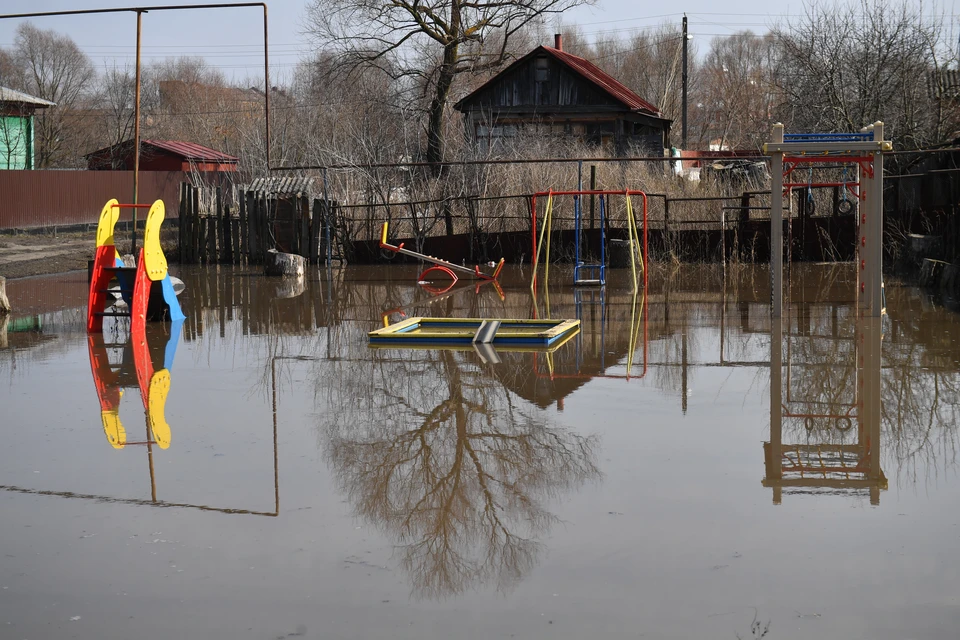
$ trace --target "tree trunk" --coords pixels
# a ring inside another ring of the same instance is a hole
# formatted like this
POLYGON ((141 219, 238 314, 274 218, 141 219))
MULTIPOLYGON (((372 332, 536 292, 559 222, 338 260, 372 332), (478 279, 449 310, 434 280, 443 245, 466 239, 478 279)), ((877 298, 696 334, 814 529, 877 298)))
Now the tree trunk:
POLYGON ((443 59, 440 69, 434 97, 429 108, 427 160, 434 176, 441 176, 444 151, 443 120, 446 103, 455 75, 454 68, 457 56, 458 44, 454 43, 445 47, 443 59))

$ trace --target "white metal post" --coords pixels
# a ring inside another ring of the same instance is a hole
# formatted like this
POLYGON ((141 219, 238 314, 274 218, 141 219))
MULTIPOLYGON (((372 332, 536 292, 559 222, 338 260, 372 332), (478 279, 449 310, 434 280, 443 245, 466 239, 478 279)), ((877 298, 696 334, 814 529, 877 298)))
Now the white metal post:
MULTIPOLYGON (((875 174, 871 175, 872 163, 868 163, 866 171, 861 171, 860 180, 860 186, 861 199, 858 214, 857 264, 857 298, 858 310, 861 315, 871 315, 872 302, 871 298, 873 290, 870 284, 872 280, 871 272, 873 268, 870 241, 870 229, 874 219, 874 191, 873 187, 875 174)), ((862 128, 861 133, 871 133, 872 126, 862 128)), ((864 157, 872 160, 872 153, 867 152, 864 157)))
MULTIPOLYGON (((871 278, 867 285, 871 290, 871 299, 870 316, 875 317, 880 317, 883 309, 883 285, 882 262, 883 222, 883 154, 881 150, 872 152, 873 162, 873 176, 871 196, 873 200, 870 213, 872 217, 868 225, 868 231, 867 244, 869 248, 868 259, 872 267, 870 272, 871 278)), ((878 121, 873 125, 874 141, 883 142, 884 126, 883 122, 878 121)))
MULTIPOLYGON (((770 238, 771 301, 771 317, 778 320, 782 315, 783 270, 782 258, 783 242, 782 236, 783 226, 783 153, 779 149, 771 151, 771 200, 770 219, 771 223, 770 238)), ((784 126, 780 123, 773 124, 771 141, 772 145, 782 144, 784 140, 784 126)))

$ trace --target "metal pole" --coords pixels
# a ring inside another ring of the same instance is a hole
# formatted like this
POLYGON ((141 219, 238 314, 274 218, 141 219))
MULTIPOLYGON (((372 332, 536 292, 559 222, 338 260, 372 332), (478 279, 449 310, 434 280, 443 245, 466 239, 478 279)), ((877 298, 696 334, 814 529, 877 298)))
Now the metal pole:
POLYGON ((688 20, 685 14, 682 20, 682 129, 681 148, 687 148, 688 96, 688 20))
POLYGON ((332 264, 332 255, 331 236, 330 217, 331 209, 328 194, 328 186, 327 171, 325 168, 322 173, 323 181, 324 213, 325 236, 326 250, 326 266, 329 268, 332 264))
MULTIPOLYGON (((783 182, 783 153, 775 150, 772 154, 771 168, 770 255, 771 285, 771 317, 778 320, 782 315, 783 266, 782 262, 783 202, 782 186, 783 182)), ((783 124, 778 123, 773 125, 771 142, 775 145, 784 142, 784 128, 783 124)))
POLYGON ((266 146, 265 153, 267 171, 270 171, 271 161, 270 112, 270 91, 269 68, 268 45, 268 25, 267 6, 265 2, 263 6, 264 52, 265 95, 265 134, 266 138, 265 145, 266 146))
MULTIPOLYGON (((871 280, 868 285, 872 290, 870 295, 871 303, 871 316, 877 318, 882 315, 883 303, 882 249, 883 219, 883 150, 873 151, 873 170, 872 191, 869 196, 873 201, 870 208, 872 218, 868 225, 868 259, 871 264, 871 280)), ((884 123, 879 120, 873 124, 874 141, 883 141, 884 129, 884 123)))
MULTIPOLYGON (((138 204, 138 192, 140 153, 140 107, 141 85, 141 56, 142 10, 137 10, 135 75, 134 124, 134 162, 133 185, 133 204, 138 204)), ((133 208, 132 218, 133 222, 131 234, 131 254, 136 256, 137 238, 137 208, 133 208)))
MULTIPOLYGON (((590 229, 595 229, 595 196, 591 193, 590 200, 590 229)), ((590 190, 594 192, 597 188, 597 179, 596 165, 591 165, 590 170, 590 190)))

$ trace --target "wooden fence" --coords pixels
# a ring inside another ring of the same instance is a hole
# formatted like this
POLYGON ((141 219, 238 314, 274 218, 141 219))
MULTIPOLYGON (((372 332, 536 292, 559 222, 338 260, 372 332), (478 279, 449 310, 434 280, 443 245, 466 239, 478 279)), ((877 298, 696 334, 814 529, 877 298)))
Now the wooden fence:
POLYGON ((188 183, 182 183, 180 190, 180 214, 179 242, 181 263, 197 263, 262 264, 267 251, 271 249, 303 256, 313 264, 323 263, 326 258, 325 227, 328 211, 334 212, 336 205, 328 207, 325 201, 304 196, 278 196, 261 191, 247 191, 239 193, 239 203, 226 202, 221 189, 217 187, 211 205, 205 205, 199 189, 188 183))

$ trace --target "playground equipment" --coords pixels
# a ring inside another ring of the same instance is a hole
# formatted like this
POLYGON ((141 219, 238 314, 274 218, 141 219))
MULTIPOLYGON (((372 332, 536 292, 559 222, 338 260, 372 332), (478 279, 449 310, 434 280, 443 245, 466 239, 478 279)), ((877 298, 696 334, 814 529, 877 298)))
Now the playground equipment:
POLYGON ((762 485, 773 489, 773 504, 781 504, 784 490, 805 493, 817 488, 831 492, 867 490, 871 504, 879 504, 880 494, 889 485, 880 465, 881 373, 882 318, 857 314, 850 355, 854 362, 841 365, 817 362, 790 363, 789 346, 792 339, 808 340, 827 339, 835 341, 834 336, 784 335, 783 319, 774 319, 771 338, 770 441, 764 443, 765 476, 762 485), (792 367, 814 367, 821 376, 825 365, 854 371, 852 402, 818 401, 790 399, 792 386, 807 387, 802 379, 795 385, 790 378, 792 367), (783 425, 792 421, 805 427, 793 442, 784 442, 783 425), (788 343, 786 399, 783 392, 783 337, 788 343), (805 408, 797 411, 796 403, 805 408))
POLYGON ((545 320, 509 319, 505 320, 460 318, 428 318, 414 317, 368 333, 370 344, 415 345, 469 345, 473 343, 491 344, 495 346, 522 347, 549 347, 574 335, 579 331, 580 320, 545 320))
POLYGON ((404 248, 404 242, 398 246, 387 243, 388 229, 388 223, 384 221, 379 245, 381 249, 400 254, 406 255, 434 264, 421 273, 417 279, 424 282, 428 273, 435 272, 443 273, 449 276, 455 285, 458 280, 457 271, 473 276, 481 280, 497 280, 505 262, 504 257, 500 260, 492 274, 487 274, 480 271, 480 266, 476 265, 473 269, 418 252, 404 248))
POLYGON ((582 218, 581 198, 576 195, 574 199, 575 221, 575 253, 574 284, 578 286, 589 285, 597 285, 601 287, 605 285, 605 271, 606 267, 605 252, 606 245, 605 230, 605 199, 602 195, 599 199, 600 258, 598 263, 584 264, 581 253, 582 218), (583 272, 588 274, 592 277, 582 277, 583 272))
POLYGON ((120 204, 115 198, 105 203, 100 216, 96 238, 96 250, 88 298, 87 333, 102 333, 103 317, 131 317, 131 335, 138 334, 143 323, 149 320, 169 319, 175 321, 184 319, 168 272, 166 259, 160 244, 160 230, 165 214, 163 200, 158 200, 151 204, 120 204), (143 243, 136 267, 125 266, 116 249, 114 242, 114 228, 119 217, 121 208, 149 208, 144 234, 143 243), (114 307, 107 311, 107 297, 111 293, 110 282, 115 276, 119 284, 119 292, 127 307, 126 311, 114 307))
POLYGON ((131 330, 130 342, 106 344, 102 333, 96 332, 88 334, 88 350, 92 373, 100 405, 103 428, 108 441, 114 449, 121 449, 128 445, 145 445, 149 448, 155 445, 167 450, 171 441, 171 431, 164 414, 165 405, 170 386, 172 368, 183 320, 176 320, 170 326, 170 333, 162 340, 157 335, 158 329, 161 333, 165 327, 152 327, 149 331, 142 322, 136 330, 131 330), (119 411, 123 389, 138 386, 144 409, 148 440, 128 442, 127 433, 120 420, 119 411), (123 349, 120 362, 111 362, 108 349, 123 349))
POLYGON ((637 274, 637 250, 640 252, 640 266, 643 277, 643 284, 646 288, 648 277, 647 261, 648 251, 647 219, 648 207, 646 192, 634 190, 611 191, 597 190, 555 191, 537 192, 531 196, 532 258, 533 273, 531 281, 531 290, 535 290, 536 286, 540 256, 543 255, 545 264, 544 277, 546 283, 549 279, 550 252, 554 196, 575 196, 575 240, 576 262, 574 272, 574 285, 596 285, 603 286, 605 282, 605 233, 601 230, 601 262, 597 264, 582 264, 580 247, 581 213, 579 205, 580 197, 586 195, 596 195, 600 197, 601 229, 605 226, 606 206, 605 202, 609 196, 622 195, 625 199, 628 237, 630 245, 631 267, 635 292, 639 285, 637 274), (633 208, 631 196, 640 195, 643 201, 643 238, 641 243, 633 208), (547 197, 543 223, 537 239, 537 197, 547 197), (592 277, 581 278, 581 271, 589 273, 592 277), (545 253, 541 254, 544 249, 544 239, 546 235, 545 253))
POLYGON ((773 125, 772 142, 764 144, 763 151, 772 158, 771 213, 771 311, 773 319, 781 317, 783 304, 783 200, 785 193, 788 198, 793 188, 809 189, 824 186, 841 186, 859 198, 857 257, 857 304, 861 313, 873 317, 880 317, 883 311, 882 250, 883 210, 883 153, 892 150, 892 143, 883 139, 884 124, 878 121, 857 133, 829 134, 785 134, 783 124, 773 125), (845 175, 842 183, 814 183, 810 177, 806 182, 791 180, 791 175, 801 165, 811 167, 819 163, 854 165, 857 175, 853 183, 848 183, 845 175))

